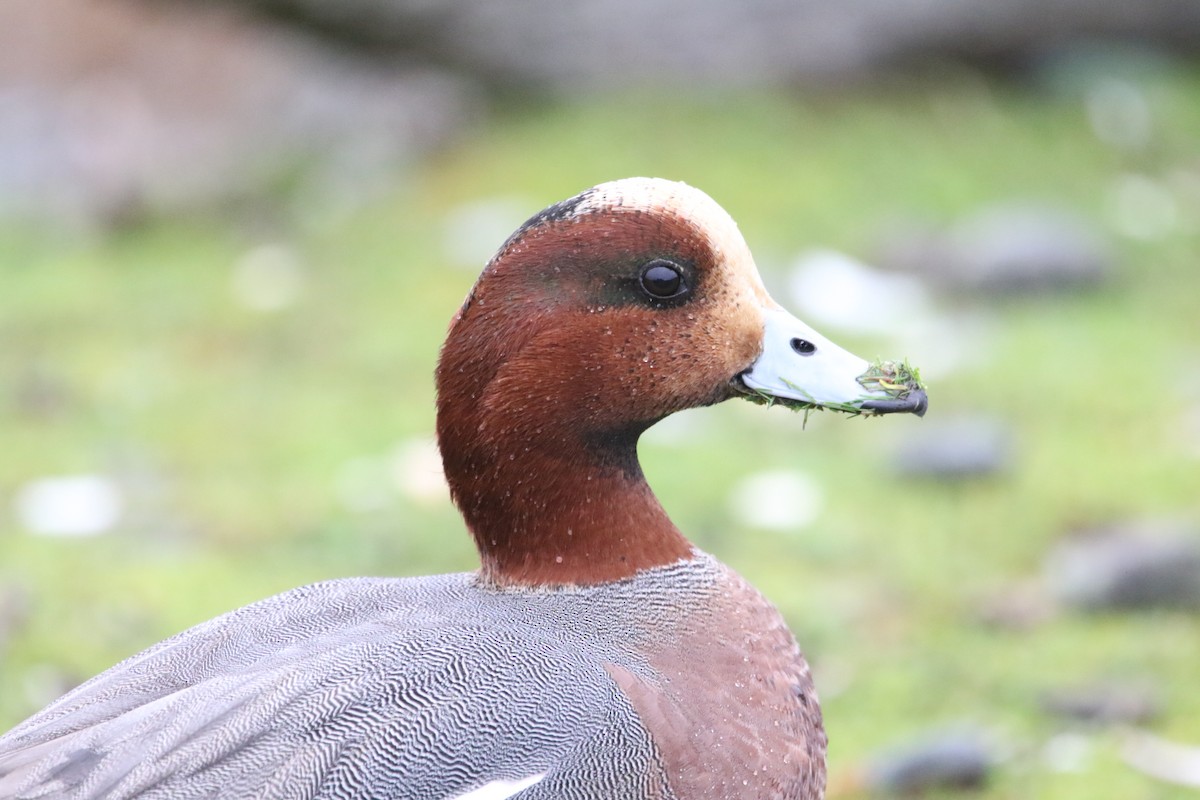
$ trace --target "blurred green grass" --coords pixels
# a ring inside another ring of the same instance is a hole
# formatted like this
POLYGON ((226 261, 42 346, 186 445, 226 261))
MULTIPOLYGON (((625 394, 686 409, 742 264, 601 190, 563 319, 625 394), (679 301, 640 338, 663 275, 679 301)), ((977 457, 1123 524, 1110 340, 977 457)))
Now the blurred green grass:
MULTIPOLYGON (((643 174, 686 180, 710 193, 738 220, 771 286, 781 287, 789 254, 815 244, 867 255, 881 226, 900 217, 947 223, 983 204, 1019 197, 1060 200, 1103 224, 1112 182, 1126 171, 1160 176, 1200 168, 1200 74, 1161 75, 1150 88, 1157 130, 1152 148, 1134 155, 1115 151, 1093 136, 1081 98, 960 79, 837 95, 733 94, 701 99, 647 95, 519 107, 443 150, 374 201, 321 223, 254 209, 150 222, 110 235, 80 238, 11 227, 0 234, 0 497, 9 501, 25 481, 47 475, 98 471, 130 485, 130 511, 118 532, 87 540, 29 536, 8 512, 0 520, 0 584, 29 592, 29 620, 0 645, 0 729, 34 711, 48 673, 79 680, 188 625, 296 584, 349 574, 407 575, 474 568, 474 554, 452 508, 395 496, 367 511, 348 509, 337 489, 349 463, 379 463, 397 444, 433 432, 432 373, 444 327, 476 275, 450 265, 442 232, 447 214, 476 198, 509 197, 529 213, 605 179, 643 174), (297 304, 269 315, 239 306, 230 289, 231 269, 248 248, 280 240, 295 250, 306 282, 297 304)), ((736 402, 687 414, 686 437, 651 437, 641 448, 647 475, 683 531, 743 572, 784 610, 817 669, 831 740, 831 770, 841 776, 864 754, 927 729, 966 721, 997 732, 1013 753, 982 798, 1163 798, 1177 795, 1121 766, 1109 735, 1101 733, 1088 770, 1061 774, 1046 767, 1039 749, 1064 726, 1036 711, 1038 693, 1074 680, 1140 678, 1161 686, 1167 711, 1155 729, 1180 741, 1200 742, 1200 619, 1174 614, 1058 618, 1025 632, 995 632, 977 624, 977 606, 989 594, 1037 576, 1046 548, 1071 524, 1131 516, 1198 516, 1200 465, 1180 440, 1178 425, 1196 395, 1200 348, 1196 335, 1200 200, 1182 197, 1185 225, 1153 242, 1118 238, 1118 274, 1099 291, 994 304, 995 339, 971 368, 931 379, 931 417, 969 411, 992 412, 1018 426, 1014 469, 997 477, 954 484, 897 480, 887 468, 897 435, 920 432, 920 420, 847 421, 818 413, 803 430, 800 417, 736 402), (732 513, 725 497, 741 476, 770 468, 799 468, 820 481, 826 509, 812 526, 785 535, 752 529, 732 513)), ((888 338, 845 337, 829 332, 862 355, 904 356, 888 338)))

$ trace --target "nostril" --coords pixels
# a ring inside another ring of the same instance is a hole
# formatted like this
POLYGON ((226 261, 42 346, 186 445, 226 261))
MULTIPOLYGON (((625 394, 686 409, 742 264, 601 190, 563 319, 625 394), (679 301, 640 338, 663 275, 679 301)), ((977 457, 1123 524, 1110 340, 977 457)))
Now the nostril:
POLYGON ((808 356, 814 354, 817 349, 815 345, 807 340, 799 338, 793 338, 790 342, 792 349, 801 356, 808 356))

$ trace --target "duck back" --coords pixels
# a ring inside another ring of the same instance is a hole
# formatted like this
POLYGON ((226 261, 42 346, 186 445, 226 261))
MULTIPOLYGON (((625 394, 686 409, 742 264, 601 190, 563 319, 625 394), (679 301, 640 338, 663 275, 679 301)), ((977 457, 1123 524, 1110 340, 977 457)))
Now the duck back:
POLYGON ((453 798, 490 784, 516 786, 510 796, 526 798, 816 797, 823 782, 824 736, 806 665, 777 612, 738 576, 705 554, 606 585, 545 589, 494 588, 468 573, 413 579, 356 578, 314 584, 242 608, 177 635, 97 676, 0 739, 0 796, 92 798, 306 797, 317 798, 453 798), (741 773, 754 769, 753 792, 741 784, 741 773))

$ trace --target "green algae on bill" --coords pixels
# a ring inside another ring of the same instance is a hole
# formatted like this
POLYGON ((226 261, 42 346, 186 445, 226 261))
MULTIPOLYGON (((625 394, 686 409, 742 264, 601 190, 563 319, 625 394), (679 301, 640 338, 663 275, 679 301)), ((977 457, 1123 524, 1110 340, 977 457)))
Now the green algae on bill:
POLYGON ((867 390, 873 392, 883 392, 895 399, 906 399, 915 392, 925 392, 927 388, 921 379, 919 369, 910 365, 907 358, 899 362, 877 358, 863 375, 858 378, 858 382, 867 390))
MULTIPOLYGON (((902 410, 915 411, 919 416, 923 414, 926 403, 926 387, 920 376, 919 369, 911 365, 907 358, 899 361, 877 358, 856 381, 870 394, 851 402, 818 402, 812 399, 799 399, 783 398, 752 389, 742 396, 751 402, 768 406, 778 405, 797 411, 803 411, 807 422, 809 412, 816 410, 830 410, 853 416, 875 416, 902 410)), ((800 387, 781 377, 783 383, 799 394, 806 394, 800 387)))

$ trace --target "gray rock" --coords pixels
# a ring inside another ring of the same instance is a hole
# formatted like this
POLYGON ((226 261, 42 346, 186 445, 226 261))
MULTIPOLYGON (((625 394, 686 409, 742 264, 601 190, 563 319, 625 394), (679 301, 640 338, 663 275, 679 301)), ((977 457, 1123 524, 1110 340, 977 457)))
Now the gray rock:
POLYGON ((1101 284, 1110 272, 1112 257, 1106 244, 1096 229, 1078 214, 1064 208, 1026 204, 985 209, 961 222, 951 233, 952 248, 957 258, 961 278, 966 286, 988 292, 1035 294, 1048 290, 1085 288, 1101 284))
POLYGON ((292 24, 299 24, 332 39, 379 51, 398 52, 462 70, 496 86, 537 86, 559 91, 670 84, 683 86, 775 84, 843 80, 881 72, 907 62, 948 56, 993 66, 1018 64, 1079 37, 1124 37, 1197 51, 1200 40, 1200 6, 1189 0, 1141 0, 1135 8, 1118 0, 747 0, 736 4, 720 0, 599 0, 582 5, 551 0, 340 0, 226 0, 241 7, 254 6, 292 24))
POLYGON ((309 196, 328 199, 374 188, 379 179, 440 144, 472 116, 477 99, 469 83, 428 67, 419 68, 333 49, 305 37, 213 7, 101 0, 84 4, 69 0, 12 0, 0 6, 0 216, 53 220, 56 231, 72 223, 81 228, 120 223, 143 214, 169 212, 246 197, 261 197, 285 181, 302 183, 314 174, 319 183, 309 196))
POLYGON ((1101 682, 1103 683, 1062 687, 1046 691, 1039 697, 1039 706, 1047 714, 1071 720, 1101 725, 1149 723, 1158 717, 1163 709, 1160 694, 1148 685, 1128 682, 1101 682))
POLYGON ((964 417, 924 421, 896 444, 892 460, 893 468, 900 476, 951 479, 973 478, 990 475, 1005 470, 1011 461, 1012 447, 1012 434, 1009 426, 1000 420, 986 417, 964 417))
POLYGON ((929 734, 919 740, 880 752, 870 757, 864 769, 866 787, 873 792, 888 795, 901 794, 918 794, 943 789, 972 789, 982 787, 986 782, 994 764, 999 760, 983 734, 971 730, 954 730, 929 734))
POLYGON ((1102 285, 1110 275, 1114 258, 1110 248, 1098 228, 1070 209, 1033 203, 1016 203, 984 208, 944 231, 913 228, 891 234, 880 248, 879 262, 890 269, 914 273, 926 279, 930 285, 957 292, 987 295, 1029 295, 1089 289, 1102 285))
POLYGON ((1051 590, 1066 605, 1084 610, 1138 610, 1159 608, 1200 611, 1200 530, 1187 524, 1155 521, 1134 521, 1076 532, 1064 539, 1046 556, 1044 571, 1051 590))

